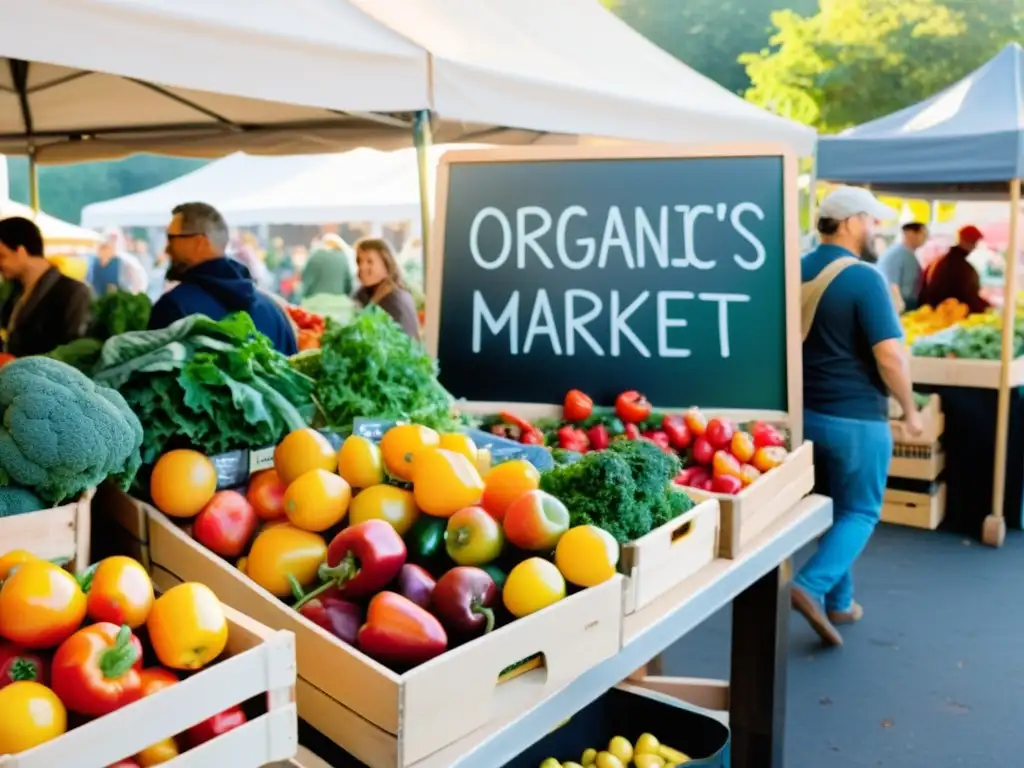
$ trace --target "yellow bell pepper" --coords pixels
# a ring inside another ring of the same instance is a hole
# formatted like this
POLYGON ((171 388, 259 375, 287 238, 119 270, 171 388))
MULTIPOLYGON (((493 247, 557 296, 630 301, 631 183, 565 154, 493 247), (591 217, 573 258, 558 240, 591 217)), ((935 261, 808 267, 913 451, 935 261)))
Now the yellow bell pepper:
POLYGON ((225 648, 228 637, 228 626, 221 603, 212 591, 204 585, 187 581, 170 589, 155 601, 147 621, 147 627, 152 647, 159 662, 167 668, 181 670, 197 670, 216 659, 225 648))
POLYGON ((415 480, 413 484, 414 498, 419 509, 429 515, 446 518, 463 508, 478 504, 482 498, 484 483, 474 463, 463 454, 440 448, 428 448, 416 454, 415 463, 415 480))

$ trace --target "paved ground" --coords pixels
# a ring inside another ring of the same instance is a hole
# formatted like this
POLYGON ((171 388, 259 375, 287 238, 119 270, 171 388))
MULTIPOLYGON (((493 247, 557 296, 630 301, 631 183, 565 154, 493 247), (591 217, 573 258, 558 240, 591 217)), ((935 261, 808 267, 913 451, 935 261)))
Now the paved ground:
MULTIPOLYGON (((867 610, 862 624, 844 631, 846 646, 839 651, 824 650, 799 616, 791 623, 786 768, 1024 768, 1024 533, 1011 533, 1003 550, 993 550, 955 536, 881 525, 857 569, 858 599, 867 610)), ((668 652, 668 674, 725 677, 728 673, 729 616, 725 611, 668 652)))

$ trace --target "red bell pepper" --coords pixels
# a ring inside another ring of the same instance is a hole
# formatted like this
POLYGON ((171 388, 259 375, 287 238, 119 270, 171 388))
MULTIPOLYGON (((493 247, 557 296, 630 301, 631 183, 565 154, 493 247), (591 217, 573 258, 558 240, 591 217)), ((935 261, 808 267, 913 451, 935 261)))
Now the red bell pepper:
POLYGON ((590 448, 594 450, 604 450, 610 445, 610 434, 607 426, 603 424, 598 424, 589 428, 586 433, 590 448))
POLYGON ((681 415, 665 414, 662 420, 662 429, 667 435, 673 448, 679 451, 687 449, 692 443, 693 437, 682 416, 681 415))
POLYGON ((336 588, 332 584, 330 589, 300 606, 299 613, 345 643, 355 646, 358 631, 364 620, 363 609, 355 603, 341 598, 336 588))
POLYGON ((369 656, 381 662, 403 667, 415 666, 439 655, 447 649, 448 639, 443 627, 437 618, 408 599, 396 593, 385 591, 376 595, 369 603, 366 622, 361 628, 358 635, 358 647, 369 656))
POLYGON ((495 625, 494 607, 497 601, 499 592, 493 578, 481 568, 462 566, 453 568, 444 574, 438 581, 433 593, 431 603, 434 613, 450 631, 457 635, 470 636, 487 633, 493 630, 495 625))
POLYGON ((569 425, 564 425, 559 429, 557 434, 560 448, 581 453, 587 451, 589 447, 589 441, 586 433, 581 429, 576 428, 569 425))
POLYGON ((536 428, 531 428, 531 429, 520 434, 519 442, 522 444, 533 445, 544 445, 545 440, 543 432, 536 428))
POLYGON ((391 525, 383 520, 371 519, 344 529, 335 536, 328 546, 326 561, 319 567, 319 577, 324 583, 301 598, 293 607, 298 611, 310 601, 326 593, 332 586, 336 588, 338 597, 350 599, 369 596, 381 590, 396 577, 406 559, 407 551, 403 540, 391 525))
POLYGON ((127 625, 119 626, 108 622, 100 622, 79 630, 60 645, 55 654, 52 666, 52 689, 69 710, 83 715, 96 716, 105 715, 139 699, 142 694, 142 680, 140 674, 142 662, 142 644, 127 625))
POLYGON ((239 705, 235 705, 193 726, 186 731, 185 739, 190 748, 194 748, 245 724, 248 720, 246 715, 239 705))
POLYGON ((576 423, 586 420, 591 414, 593 409, 593 403, 592 399, 580 390, 575 389, 570 391, 566 394, 563 406, 563 416, 566 421, 576 423))
POLYGON ((615 409, 617 415, 624 423, 641 423, 649 417, 652 409, 651 403, 639 391, 632 390, 621 393, 616 400, 615 409))
POLYGON ((33 681, 49 686, 50 676, 50 667, 48 659, 37 651, 30 651, 10 642, 0 641, 0 690, 11 683, 21 681, 33 681))

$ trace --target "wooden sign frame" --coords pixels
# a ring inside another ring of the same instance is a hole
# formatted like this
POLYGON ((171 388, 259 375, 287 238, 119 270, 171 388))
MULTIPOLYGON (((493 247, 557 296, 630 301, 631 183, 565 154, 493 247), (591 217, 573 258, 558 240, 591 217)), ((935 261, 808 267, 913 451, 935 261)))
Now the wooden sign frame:
MULTIPOLYGON (((728 416, 738 421, 758 419, 784 424, 790 429, 793 445, 803 442, 802 343, 800 327, 800 265, 798 173, 797 158, 786 146, 766 143, 730 143, 705 145, 643 144, 549 146, 512 146, 478 150, 452 150, 442 155, 437 170, 434 221, 430 239, 426 279, 426 342, 429 353, 437 358, 439 340, 449 179, 451 165, 481 163, 563 162, 568 161, 779 157, 783 162, 785 303, 787 398, 787 411, 764 411, 744 409, 702 409, 709 413, 728 416)), ((557 416, 561 413, 561 403, 491 402, 460 401, 460 407, 471 413, 495 413, 501 410, 512 410, 528 419, 557 416)), ((688 403, 654 404, 657 409, 680 410, 693 405, 688 403)))

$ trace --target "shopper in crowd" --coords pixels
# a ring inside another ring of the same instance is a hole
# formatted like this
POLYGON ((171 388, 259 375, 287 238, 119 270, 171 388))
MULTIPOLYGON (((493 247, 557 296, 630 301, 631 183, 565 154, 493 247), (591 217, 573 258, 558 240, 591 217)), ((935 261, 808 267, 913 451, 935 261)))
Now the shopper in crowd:
POLYGON ((90 318, 91 291, 86 284, 64 275, 44 257, 43 238, 37 225, 27 218, 13 217, 0 220, 0 274, 13 284, 13 291, 0 307, 4 351, 19 357, 49 353, 58 346, 82 337, 86 334, 90 318))
POLYGON ((301 293, 303 298, 321 294, 350 296, 355 287, 346 244, 338 234, 328 233, 323 236, 311 255, 303 270, 301 280, 301 293))
POLYGON ((817 490, 833 498, 834 524, 818 543, 817 551, 795 577, 792 588, 792 603, 828 645, 842 645, 842 637, 834 625, 859 621, 864 609, 854 601, 852 567, 867 543, 879 519, 892 447, 887 405, 890 392, 903 409, 910 434, 921 434, 921 421, 913 400, 907 354, 902 342, 902 332, 885 280, 879 271, 858 258, 871 238, 877 220, 890 218, 895 214, 866 190, 841 186, 822 201, 817 226, 821 244, 803 258, 801 265, 803 318, 804 433, 813 442, 817 490))
POLYGON ((967 259, 983 238, 981 231, 972 224, 961 228, 958 232, 957 244, 931 264, 924 274, 923 283, 919 298, 919 305, 937 306, 947 299, 955 299, 967 305, 971 313, 985 312, 991 306, 980 294, 981 284, 978 272, 967 259))
POLYGON ((153 308, 150 320, 150 329, 163 328, 183 317, 199 312, 217 321, 232 312, 245 311, 250 315, 257 329, 271 340, 277 350, 288 355, 297 352, 297 341, 293 328, 281 307, 270 297, 258 289, 245 266, 225 256, 229 234, 227 225, 222 215, 210 205, 198 201, 176 206, 167 231, 167 252, 170 258, 169 279, 178 281, 178 285, 162 296, 153 308))
POLYGON ((377 304, 393 318, 410 337, 419 340, 420 332, 414 300, 403 280, 395 258, 389 245, 386 240, 377 238, 363 238, 355 244, 358 276, 361 286, 354 298, 363 306, 377 304))
POLYGON ((122 259, 116 254, 115 246, 109 238, 99 244, 96 254, 90 261, 87 273, 86 282, 90 285, 97 297, 120 290, 123 284, 122 279, 122 259))
POLYGON ((143 239, 137 239, 134 244, 135 255, 147 275, 147 285, 146 292, 151 301, 155 303, 163 293, 168 269, 168 258, 166 252, 162 251, 156 255, 152 252, 147 241, 143 239))
POLYGON ((929 234, 927 226, 920 222, 915 221, 902 225, 901 237, 883 253, 878 262, 878 267, 890 284, 896 286, 905 309, 911 310, 916 308, 922 284, 922 270, 916 254, 917 250, 923 246, 928 239, 929 234))

